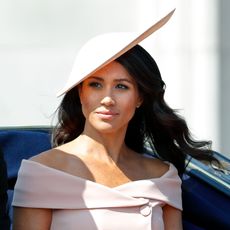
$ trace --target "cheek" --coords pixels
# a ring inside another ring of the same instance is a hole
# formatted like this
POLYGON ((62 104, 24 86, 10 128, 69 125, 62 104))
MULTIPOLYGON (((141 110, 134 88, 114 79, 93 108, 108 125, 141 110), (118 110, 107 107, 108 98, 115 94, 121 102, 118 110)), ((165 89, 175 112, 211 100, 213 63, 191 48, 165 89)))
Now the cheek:
POLYGON ((97 104, 97 98, 91 94, 86 94, 88 95, 82 94, 81 93, 80 98, 82 106, 82 111, 85 117, 87 117, 88 114, 93 110, 94 110, 97 104))
POLYGON ((122 105, 123 110, 123 114, 124 113, 128 116, 132 117, 134 115, 136 108, 137 104, 137 100, 132 94, 132 96, 127 98, 120 101, 120 105, 122 105))

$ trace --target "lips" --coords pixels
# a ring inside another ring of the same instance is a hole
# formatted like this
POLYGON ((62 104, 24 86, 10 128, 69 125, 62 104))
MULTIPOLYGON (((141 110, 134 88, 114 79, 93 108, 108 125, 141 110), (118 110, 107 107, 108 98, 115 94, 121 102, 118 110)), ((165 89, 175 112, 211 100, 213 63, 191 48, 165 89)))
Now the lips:
POLYGON ((110 115, 117 115, 118 113, 111 111, 100 111, 95 113, 98 113, 96 114, 110 115))
POLYGON ((118 113, 113 111, 97 111, 96 114, 100 117, 104 119, 111 119, 118 115, 118 113))

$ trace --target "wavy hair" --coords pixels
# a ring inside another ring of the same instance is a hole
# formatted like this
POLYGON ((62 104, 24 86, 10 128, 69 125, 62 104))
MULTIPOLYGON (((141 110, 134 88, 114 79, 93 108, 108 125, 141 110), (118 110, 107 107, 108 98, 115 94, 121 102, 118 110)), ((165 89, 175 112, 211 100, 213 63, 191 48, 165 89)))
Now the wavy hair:
MULTIPOLYGON (((209 162, 216 161, 212 154, 211 145, 211 141, 198 141, 193 139, 187 125, 185 120, 174 110, 170 108, 164 100, 165 84, 162 79, 159 69, 155 61, 149 53, 139 45, 137 45, 115 60, 123 66, 135 80, 143 100, 142 104, 136 111, 128 126, 125 138, 125 142, 128 147, 141 154, 145 151, 147 146, 152 154, 163 160, 173 163, 181 176, 185 169, 185 160, 188 155, 199 160, 204 160, 209 162)), ((81 108, 80 101, 76 87, 65 94, 58 110, 58 122, 53 133, 53 145, 56 146, 66 143, 74 139, 81 134, 84 128, 85 120, 81 108)))

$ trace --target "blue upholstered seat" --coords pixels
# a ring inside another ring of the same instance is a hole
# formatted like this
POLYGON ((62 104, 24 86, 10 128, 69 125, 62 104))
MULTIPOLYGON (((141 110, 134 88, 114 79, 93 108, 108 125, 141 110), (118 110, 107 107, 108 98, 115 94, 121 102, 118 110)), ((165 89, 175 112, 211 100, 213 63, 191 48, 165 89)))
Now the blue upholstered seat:
POLYGON ((14 130, 11 129, 7 130, 0 130, 0 147, 3 153, 7 168, 8 180, 8 200, 7 211, 11 221, 12 221, 12 209, 11 205, 13 194, 14 187, 17 177, 17 175, 22 159, 27 159, 41 152, 51 148, 50 136, 47 130, 46 131, 42 130, 27 130, 29 129, 23 130, 14 130))

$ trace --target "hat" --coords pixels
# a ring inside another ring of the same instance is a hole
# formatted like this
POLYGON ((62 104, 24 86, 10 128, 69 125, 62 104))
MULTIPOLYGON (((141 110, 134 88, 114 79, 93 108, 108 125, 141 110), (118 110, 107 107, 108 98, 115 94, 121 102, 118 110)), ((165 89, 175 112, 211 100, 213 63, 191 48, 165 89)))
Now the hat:
POLYGON ((156 31, 164 25, 171 17, 175 10, 174 9, 164 17, 158 21, 153 25, 142 33, 138 34, 134 33, 128 33, 122 32, 114 33, 110 33, 99 35, 91 39, 82 47, 77 55, 71 72, 68 80, 66 84, 57 94, 58 97, 66 93, 71 89, 100 69, 109 63, 116 59, 139 43, 147 37, 156 31))

